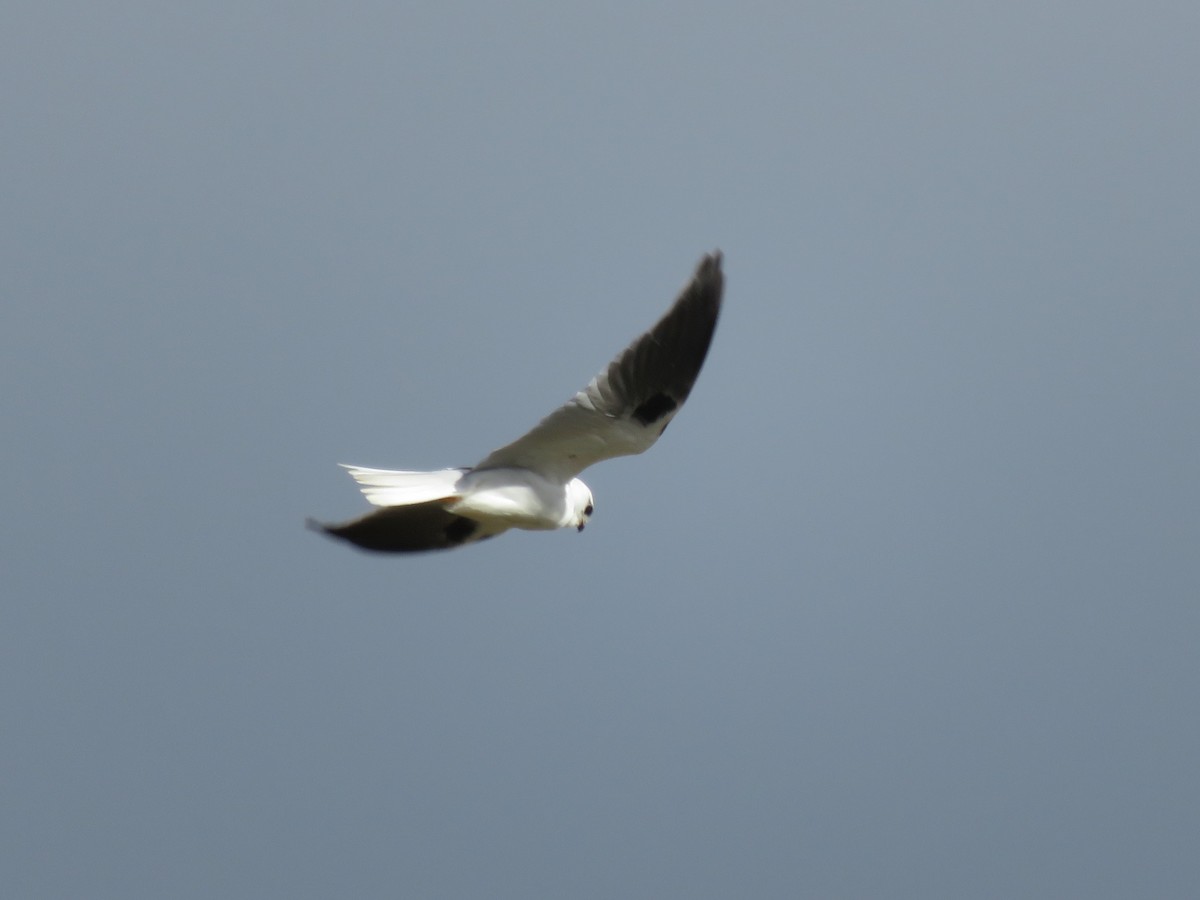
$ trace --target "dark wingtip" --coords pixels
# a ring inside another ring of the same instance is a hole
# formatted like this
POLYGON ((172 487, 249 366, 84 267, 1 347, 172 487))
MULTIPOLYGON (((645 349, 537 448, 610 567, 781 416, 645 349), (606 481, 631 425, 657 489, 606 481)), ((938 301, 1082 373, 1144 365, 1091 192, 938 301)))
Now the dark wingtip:
POLYGON ((719 249, 715 249, 710 253, 706 254, 701 260, 697 267, 697 276, 716 275, 720 275, 723 261, 723 252, 719 249))
POLYGON ((689 287, 685 292, 685 296, 690 293, 696 293, 706 295, 719 308, 724 290, 724 274, 722 269, 723 255, 721 251, 717 249, 701 258, 689 287))

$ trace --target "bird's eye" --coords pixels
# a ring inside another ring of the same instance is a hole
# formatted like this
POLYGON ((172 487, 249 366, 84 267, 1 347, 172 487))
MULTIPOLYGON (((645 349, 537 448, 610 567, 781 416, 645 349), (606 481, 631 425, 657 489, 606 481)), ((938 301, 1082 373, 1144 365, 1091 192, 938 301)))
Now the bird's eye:
POLYGON ((593 506, 589 503, 585 508, 584 512, 586 516, 591 516, 593 512, 593 506))

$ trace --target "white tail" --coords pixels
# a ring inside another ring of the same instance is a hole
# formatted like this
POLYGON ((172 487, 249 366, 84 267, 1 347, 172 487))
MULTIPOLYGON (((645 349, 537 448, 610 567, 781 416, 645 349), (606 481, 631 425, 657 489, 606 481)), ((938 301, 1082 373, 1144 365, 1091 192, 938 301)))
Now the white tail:
POLYGON ((409 505, 456 497, 455 485, 466 470, 462 469, 446 469, 427 472, 382 470, 341 464, 355 480, 368 501, 373 505, 383 507, 409 505))

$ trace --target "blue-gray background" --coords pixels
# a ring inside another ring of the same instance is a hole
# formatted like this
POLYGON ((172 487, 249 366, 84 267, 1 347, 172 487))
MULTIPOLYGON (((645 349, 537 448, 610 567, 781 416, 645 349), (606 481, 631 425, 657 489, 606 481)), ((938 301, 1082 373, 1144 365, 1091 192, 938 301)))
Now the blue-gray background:
POLYGON ((0 605, 0 882, 12 898, 405 897, 1195 897, 1200 890, 1199 564, 1200 6, 1190 2, 488 4, 15 2, 2 13, 0 605), (518 534, 456 553, 422 558, 371 558, 303 530, 303 517, 348 518, 366 506, 336 462, 416 468, 470 463, 559 404, 663 311, 704 250, 726 251, 727 306, 711 356, 688 406, 653 452, 588 472, 599 510, 586 533, 518 534))

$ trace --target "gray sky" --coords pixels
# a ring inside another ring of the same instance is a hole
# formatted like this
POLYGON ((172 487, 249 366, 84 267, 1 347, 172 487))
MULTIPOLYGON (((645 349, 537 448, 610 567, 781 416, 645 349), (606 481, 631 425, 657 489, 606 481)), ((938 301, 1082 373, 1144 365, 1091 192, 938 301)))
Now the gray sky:
POLYGON ((1200 892, 1200 560, 1200 263, 1199 7, 1193 2, 614 4, 589 11, 563 4, 17 2, 0 13, 4 182, 0 218, 0 505, 0 881, 11 898, 1190 897, 1200 892), (573 392, 665 309, 703 251, 726 252, 727 302, 711 355, 687 407, 652 452, 588 471, 598 510, 586 533, 516 534, 444 556, 372 558, 303 530, 303 517, 346 518, 367 508, 338 462, 405 469, 467 464, 517 435, 573 392))

